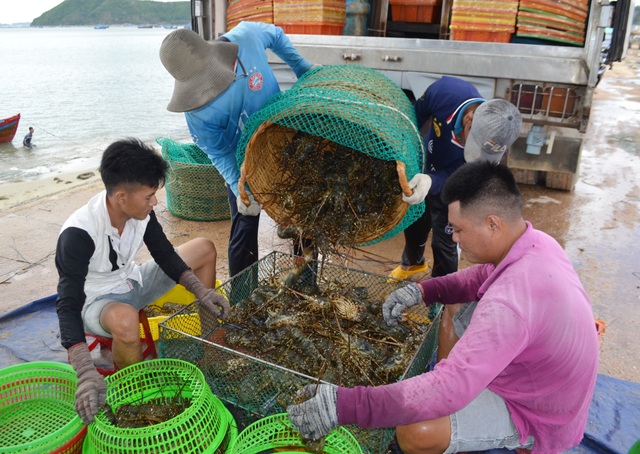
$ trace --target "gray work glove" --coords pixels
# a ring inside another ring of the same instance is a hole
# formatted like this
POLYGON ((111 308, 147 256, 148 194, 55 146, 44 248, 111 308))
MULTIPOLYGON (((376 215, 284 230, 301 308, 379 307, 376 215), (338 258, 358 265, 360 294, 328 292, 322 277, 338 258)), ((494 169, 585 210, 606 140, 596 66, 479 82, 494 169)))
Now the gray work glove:
POLYGON ((75 371, 78 379, 75 397, 75 403, 76 411, 83 421, 87 425, 94 421, 94 417, 99 411, 106 401, 106 383, 104 379, 98 372, 95 367, 86 343, 82 342, 74 345, 68 349, 68 356, 69 362, 75 371))
POLYGON ((390 326, 396 326, 401 319, 401 315, 404 310, 409 307, 414 306, 424 301, 422 296, 422 292, 416 283, 412 283, 392 292, 386 299, 382 306, 383 316, 386 323, 390 326))
POLYGON ((259 216, 262 206, 257 202, 252 194, 248 193, 248 196, 250 201, 250 205, 248 206, 244 203, 240 197, 237 198, 237 207, 239 213, 245 216, 259 216))
POLYGON ((332 430, 338 426, 337 405, 337 386, 326 384, 308 385, 302 390, 303 397, 310 398, 299 405, 294 405, 287 407, 287 412, 291 421, 303 438, 317 440, 325 436, 332 430))
POLYGON ((195 295, 202 305, 217 317, 223 320, 229 317, 230 309, 230 305, 224 296, 212 289, 209 289, 205 287, 192 270, 187 270, 181 275, 179 282, 182 285, 189 291, 195 295))
POLYGON ((402 195, 402 200, 410 205, 415 205, 420 203, 424 200, 427 195, 432 184, 432 180, 430 176, 426 174, 417 173, 408 183, 413 191, 412 195, 408 196, 402 195))

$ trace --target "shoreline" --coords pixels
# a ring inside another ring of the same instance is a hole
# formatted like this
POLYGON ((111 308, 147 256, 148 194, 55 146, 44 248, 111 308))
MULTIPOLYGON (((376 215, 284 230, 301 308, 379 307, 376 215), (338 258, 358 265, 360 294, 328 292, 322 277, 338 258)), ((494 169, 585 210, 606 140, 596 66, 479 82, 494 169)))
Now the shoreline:
POLYGON ((11 209, 32 201, 57 194, 81 186, 101 182, 100 176, 97 168, 87 168, 89 169, 60 172, 39 179, 16 182, 11 182, 0 184, 0 212, 11 209))

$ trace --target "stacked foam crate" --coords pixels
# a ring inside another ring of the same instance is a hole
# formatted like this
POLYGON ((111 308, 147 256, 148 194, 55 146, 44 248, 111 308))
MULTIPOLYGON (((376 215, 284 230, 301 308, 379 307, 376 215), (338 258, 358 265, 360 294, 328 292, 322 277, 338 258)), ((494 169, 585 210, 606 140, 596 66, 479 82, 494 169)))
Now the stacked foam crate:
POLYGON ((239 22, 244 21, 261 22, 273 24, 274 22, 274 13, 273 0, 231 0, 228 5, 227 14, 227 21, 229 30, 235 27, 239 22))
POLYGON ((311 0, 307 1, 293 0, 273 0, 274 7, 273 10, 275 24, 283 28, 286 33, 297 34, 312 34, 335 35, 342 35, 343 30, 346 23, 346 0, 311 0))
POLYGON ((515 30, 518 7, 518 0, 454 0, 451 13, 450 29, 452 40, 494 42, 509 43, 515 30))
POLYGON ((588 0, 521 0, 518 10, 516 35, 519 37, 549 40, 567 44, 582 46, 585 40, 585 27, 588 14, 588 0))

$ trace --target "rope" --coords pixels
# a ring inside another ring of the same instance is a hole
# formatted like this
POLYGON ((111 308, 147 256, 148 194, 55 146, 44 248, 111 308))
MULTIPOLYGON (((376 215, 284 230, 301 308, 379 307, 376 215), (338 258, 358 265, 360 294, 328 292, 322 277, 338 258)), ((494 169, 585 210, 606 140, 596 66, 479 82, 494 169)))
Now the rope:
POLYGON ((51 132, 43 127, 37 123, 29 122, 32 127, 37 131, 41 131, 55 138, 68 143, 72 144, 76 146, 85 146, 87 149, 102 152, 103 150, 99 148, 95 147, 86 147, 86 144, 68 139, 57 135, 51 132))

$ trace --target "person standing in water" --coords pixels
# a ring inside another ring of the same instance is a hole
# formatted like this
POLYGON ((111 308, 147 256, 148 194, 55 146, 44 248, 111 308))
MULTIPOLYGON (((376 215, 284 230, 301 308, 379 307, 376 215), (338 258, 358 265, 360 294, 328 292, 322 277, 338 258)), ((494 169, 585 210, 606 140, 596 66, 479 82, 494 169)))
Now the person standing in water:
POLYGON ((29 127, 29 131, 28 134, 26 134, 23 140, 23 146, 28 148, 32 148, 32 137, 34 132, 34 128, 33 127, 29 127))

